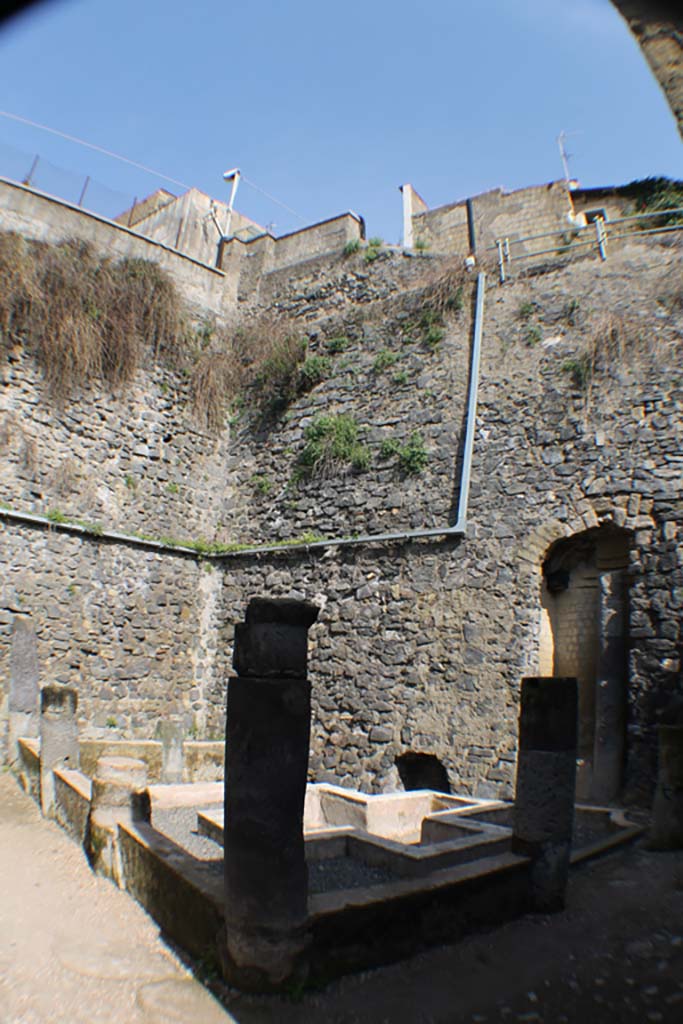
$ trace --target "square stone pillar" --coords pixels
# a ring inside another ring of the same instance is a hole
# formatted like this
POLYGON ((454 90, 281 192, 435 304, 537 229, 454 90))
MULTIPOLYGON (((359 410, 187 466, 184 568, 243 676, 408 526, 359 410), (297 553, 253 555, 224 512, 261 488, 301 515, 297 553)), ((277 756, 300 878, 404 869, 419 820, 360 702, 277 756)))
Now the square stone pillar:
POLYGON ((648 840, 648 848, 659 850, 683 850, 683 724, 663 724, 658 727, 659 746, 658 757, 658 776, 652 811, 652 820, 648 840))
POLYGON ((627 633, 628 629, 627 592, 624 571, 601 572, 600 581, 600 607, 599 624, 600 634, 595 699, 595 729, 591 797, 594 802, 608 804, 617 800, 622 787, 625 751, 628 664, 627 659, 627 633))
POLYGON ((573 831, 578 723, 578 690, 576 678, 535 677, 522 679, 516 790, 512 845, 513 851, 533 858, 530 901, 535 911, 546 912, 563 909, 573 831))
POLYGON ((31 619, 27 615, 15 614, 12 624, 9 665, 8 722, 8 758, 11 765, 18 760, 18 740, 22 737, 36 737, 39 733, 39 703, 40 697, 39 674, 39 666, 36 635, 31 619))
POLYGON ((156 734, 162 745, 162 755, 161 782, 165 784, 178 784, 183 782, 184 756, 183 746, 184 734, 183 723, 176 718, 168 718, 161 721, 157 727, 156 734))
POLYGON ((52 772, 55 767, 79 769, 79 752, 76 714, 78 698, 76 690, 67 686, 48 685, 40 691, 40 785, 41 807, 44 816, 54 817, 54 780, 52 772))
POLYGON ((238 675, 229 680, 227 704, 224 837, 227 950, 226 973, 231 982, 248 990, 275 990, 288 981, 305 975, 308 882, 304 848, 303 823, 310 736, 310 685, 307 678, 307 631, 318 616, 318 608, 307 601, 253 599, 247 608, 246 621, 236 626, 233 665, 238 675))

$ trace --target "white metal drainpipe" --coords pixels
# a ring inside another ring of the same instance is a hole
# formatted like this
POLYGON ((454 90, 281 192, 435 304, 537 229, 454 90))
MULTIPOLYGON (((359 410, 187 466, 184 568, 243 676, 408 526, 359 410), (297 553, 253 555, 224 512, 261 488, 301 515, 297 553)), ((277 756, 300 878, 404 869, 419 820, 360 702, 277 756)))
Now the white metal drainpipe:
MULTIPOLYGON (((455 524, 432 528, 364 535, 355 537, 340 537, 305 543, 282 545, 252 545, 232 552, 198 554, 193 548, 165 544, 159 541, 143 539, 117 532, 97 531, 97 539, 126 543, 151 550, 164 551, 211 560, 219 560, 251 554, 284 553, 294 551, 320 549, 435 537, 464 536, 466 529, 476 419, 484 309, 485 285, 486 274, 480 271, 477 278, 476 305, 469 380, 467 417, 457 517, 455 524)), ((94 531, 78 524, 52 522, 47 517, 30 513, 22 513, 0 508, 0 518, 37 525, 47 525, 59 531, 94 537, 94 531)))

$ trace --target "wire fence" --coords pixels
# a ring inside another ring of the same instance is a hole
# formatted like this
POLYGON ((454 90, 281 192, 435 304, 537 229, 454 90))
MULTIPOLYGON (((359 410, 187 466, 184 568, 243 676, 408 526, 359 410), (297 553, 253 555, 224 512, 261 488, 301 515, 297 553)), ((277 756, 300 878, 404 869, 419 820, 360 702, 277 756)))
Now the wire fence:
POLYGON ((607 260, 611 243, 627 238, 660 235, 683 231, 683 208, 675 207, 607 220, 599 216, 590 224, 520 237, 500 237, 487 251, 495 252, 497 256, 500 284, 504 283, 511 275, 513 263, 556 257, 572 257, 592 252, 603 261, 607 260), (519 247, 525 247, 530 241, 540 246, 531 250, 519 251, 519 247))
POLYGON ((138 198, 132 194, 112 187, 92 176, 69 170, 46 158, 41 154, 21 149, 0 141, 0 174, 13 181, 31 187, 89 211, 114 220, 132 207, 138 198))

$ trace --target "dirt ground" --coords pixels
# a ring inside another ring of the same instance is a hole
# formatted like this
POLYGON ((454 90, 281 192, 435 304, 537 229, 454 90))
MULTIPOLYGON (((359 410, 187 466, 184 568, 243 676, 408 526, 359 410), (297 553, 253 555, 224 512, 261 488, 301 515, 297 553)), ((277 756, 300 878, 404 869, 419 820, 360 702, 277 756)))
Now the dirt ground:
POLYGON ((534 1024, 602 1024, 660 1022, 679 1024, 683 1021, 683 853, 652 853, 640 843, 574 870, 571 876, 566 909, 561 914, 527 916, 489 933, 474 936, 454 946, 431 950, 404 962, 341 980, 322 992, 304 996, 299 1004, 228 994, 227 1005, 240 1024, 311 1024, 469 1024, 473 1022, 530 1022, 534 1024))
POLYGON ((522 1022, 533 1024, 604 1024, 615 1022, 679 1024, 683 1019, 683 853, 653 853, 641 842, 572 872, 566 909, 561 914, 528 916, 489 933, 475 935, 457 945, 430 950, 401 963, 339 980, 320 992, 305 993, 299 1000, 250 996, 222 989, 225 1012, 192 980, 160 938, 156 926, 132 900, 109 883, 92 875, 80 850, 52 822, 46 822, 8 774, 0 775, 0 1024, 75 1024, 98 1022, 211 1024, 229 1020, 243 1024, 479 1024, 522 1022))
POLYGON ((158 928, 140 907, 114 885, 92 873, 81 849, 53 822, 44 820, 32 800, 25 795, 7 772, 0 772, 0 1024, 184 1024, 191 1021, 203 1024, 221 1024, 232 1019, 197 982, 160 938, 158 928))

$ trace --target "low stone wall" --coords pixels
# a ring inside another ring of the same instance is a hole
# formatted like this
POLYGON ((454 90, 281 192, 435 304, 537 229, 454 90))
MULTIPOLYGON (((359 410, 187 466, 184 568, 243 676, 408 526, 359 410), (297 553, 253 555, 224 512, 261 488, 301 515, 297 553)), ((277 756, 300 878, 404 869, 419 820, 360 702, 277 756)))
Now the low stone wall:
POLYGON ((64 769, 54 769, 55 817, 58 823, 74 841, 82 845, 85 841, 91 798, 91 781, 83 772, 64 769))
POLYGON ((106 756, 133 758, 144 762, 147 767, 147 778, 150 783, 155 783, 161 781, 162 773, 162 745, 159 741, 123 740, 116 739, 90 740, 80 739, 79 743, 80 767, 83 773, 90 778, 94 777, 98 759, 106 756))
POLYGON ((21 738, 18 743, 18 758, 16 769, 21 786, 36 802, 40 803, 40 745, 38 739, 21 738))
POLYGON ((219 782, 224 780, 225 756, 225 746, 223 740, 219 741, 185 741, 183 745, 183 782, 188 783, 211 782, 219 782))
POLYGON ((118 826, 118 838, 126 890, 140 903, 159 925, 165 934, 208 967, 219 967, 220 946, 224 933, 224 901, 222 873, 217 876, 206 864, 193 857, 148 825, 140 822, 133 826, 118 826))

